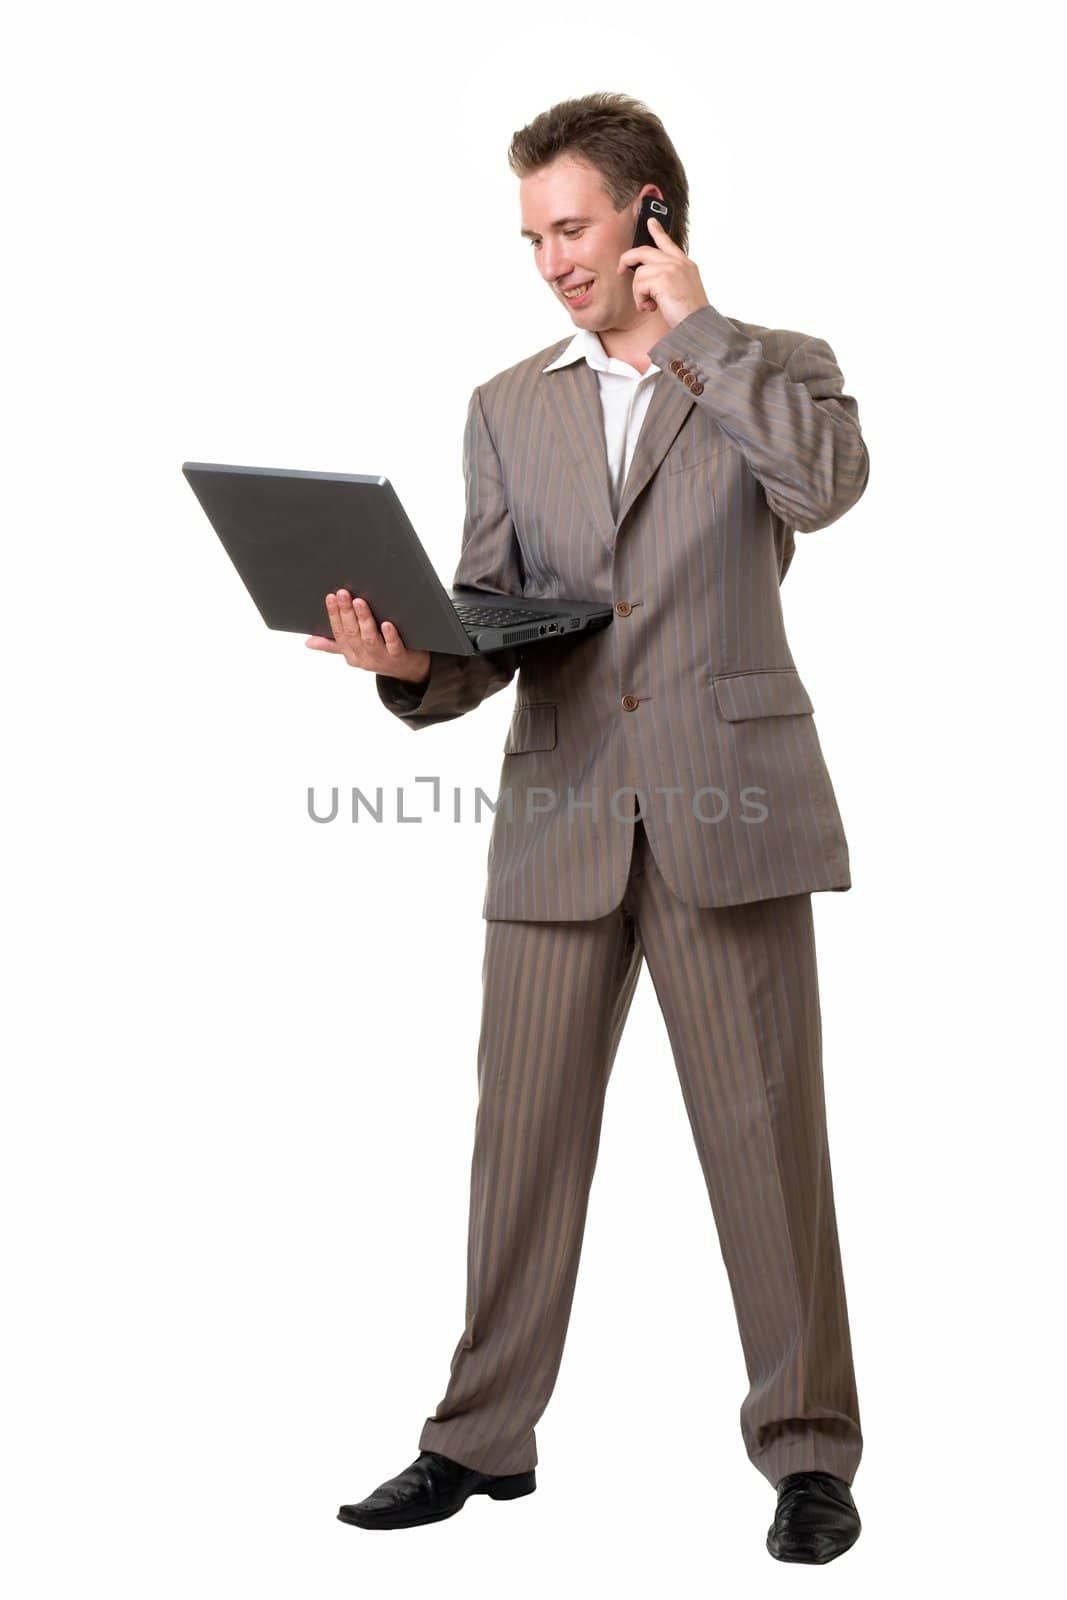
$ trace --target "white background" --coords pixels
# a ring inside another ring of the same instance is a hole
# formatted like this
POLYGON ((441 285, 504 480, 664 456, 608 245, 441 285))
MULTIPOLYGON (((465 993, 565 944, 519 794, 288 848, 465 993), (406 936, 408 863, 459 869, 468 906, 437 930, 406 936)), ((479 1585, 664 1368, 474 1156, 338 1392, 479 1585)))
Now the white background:
POLYGON ((842 521, 799 542, 782 600, 850 840, 853 891, 815 896, 833 1170, 866 1448, 854 1489, 864 1535, 822 1583, 933 1593, 955 1577, 1052 1577, 1060 1458, 1061 1073, 1060 684, 1062 289, 1050 235, 1062 188, 1053 160, 1053 54, 1036 6, 635 6, 551 9, 236 5, 39 7, 10 24, 5 49, 5 469, 8 1025, 2 1142, 4 1562, 13 1596, 529 1596, 774 1593, 787 1578, 763 1547, 775 1494, 746 1458, 737 1421, 746 1379, 725 1272, 662 1021, 646 971, 615 1063, 564 1363, 538 1432, 538 1493, 509 1506, 478 1497, 448 1523, 386 1536, 340 1525, 334 1513, 410 1463, 461 1331, 489 824, 431 815, 415 776, 493 793, 514 689, 415 740, 379 703, 373 679, 264 627, 179 470, 185 458, 389 474, 446 582, 459 556, 462 422, 472 387, 571 330, 519 236, 518 182, 505 163, 511 133, 558 99, 606 88, 638 95, 662 117, 689 173, 692 255, 720 312, 829 339, 857 401, 872 463, 867 494, 842 521), (381 785, 426 822, 313 825, 306 789, 381 785))

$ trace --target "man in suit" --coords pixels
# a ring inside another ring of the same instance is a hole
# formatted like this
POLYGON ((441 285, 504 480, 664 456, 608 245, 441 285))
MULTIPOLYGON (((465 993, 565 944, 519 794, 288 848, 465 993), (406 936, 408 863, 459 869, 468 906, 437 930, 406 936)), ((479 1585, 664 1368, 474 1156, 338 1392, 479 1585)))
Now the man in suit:
POLYGON ((750 1384, 739 1415, 747 1455, 778 1491, 767 1547, 779 1560, 825 1562, 852 1546, 861 1528, 851 1490, 862 1442, 825 1121, 812 892, 850 888, 848 848, 806 692, 786 641, 778 588, 794 554, 794 533, 827 527, 861 497, 869 471, 857 410, 829 344, 820 338, 723 317, 711 304, 688 245, 688 190, 682 166, 658 118, 628 96, 594 95, 553 107, 515 136, 508 159, 519 177, 522 227, 543 280, 569 314, 575 332, 474 389, 463 442, 468 504, 455 583, 513 595, 609 600, 613 623, 591 637, 461 658, 406 649, 394 625, 343 591, 326 598, 334 640, 308 641, 374 673, 381 702, 415 731, 466 713, 519 675, 488 859, 478 1110, 471 1178, 466 1319, 445 1395, 422 1429, 418 1459, 340 1517, 361 1527, 406 1527, 455 1514, 472 1492, 513 1499, 535 1489, 535 1423, 548 1404, 562 1357, 609 1074, 642 964, 647 960, 664 1016, 727 1267, 750 1384), (672 203, 672 235, 652 222, 653 245, 631 248, 644 195, 672 203))

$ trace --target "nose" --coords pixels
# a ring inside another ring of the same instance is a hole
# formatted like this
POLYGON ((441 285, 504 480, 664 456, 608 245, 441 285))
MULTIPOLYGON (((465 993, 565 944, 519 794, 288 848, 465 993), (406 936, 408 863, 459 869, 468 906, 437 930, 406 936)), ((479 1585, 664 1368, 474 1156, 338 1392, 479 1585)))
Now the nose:
POLYGON ((566 279, 571 269, 571 264, 566 240, 544 240, 539 254, 538 264, 543 277, 551 284, 555 284, 557 280, 566 279))

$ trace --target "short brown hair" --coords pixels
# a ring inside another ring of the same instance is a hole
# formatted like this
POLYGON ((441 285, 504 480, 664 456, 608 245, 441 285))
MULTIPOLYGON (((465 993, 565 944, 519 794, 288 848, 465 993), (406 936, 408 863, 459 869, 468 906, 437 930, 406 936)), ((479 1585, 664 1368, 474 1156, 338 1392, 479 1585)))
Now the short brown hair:
POLYGON ((659 118, 645 104, 624 94, 602 92, 559 102, 514 133, 508 153, 509 167, 520 179, 533 174, 565 153, 584 160, 597 169, 616 212, 632 201, 643 184, 655 183, 673 207, 671 236, 684 251, 688 248, 689 188, 684 168, 659 118))

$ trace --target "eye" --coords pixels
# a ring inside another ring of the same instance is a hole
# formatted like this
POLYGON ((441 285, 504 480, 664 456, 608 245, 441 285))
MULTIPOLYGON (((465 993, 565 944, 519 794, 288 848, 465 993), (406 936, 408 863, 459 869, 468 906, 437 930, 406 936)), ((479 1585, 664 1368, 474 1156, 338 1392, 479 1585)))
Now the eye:
MULTIPOLYGON (((578 228, 563 230, 565 237, 570 238, 578 237, 585 231, 583 227, 578 228)), ((539 239, 534 238, 529 240, 531 247, 536 248, 540 243, 539 239)))

